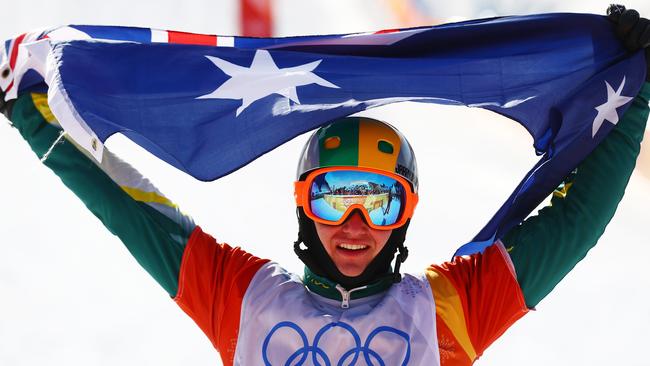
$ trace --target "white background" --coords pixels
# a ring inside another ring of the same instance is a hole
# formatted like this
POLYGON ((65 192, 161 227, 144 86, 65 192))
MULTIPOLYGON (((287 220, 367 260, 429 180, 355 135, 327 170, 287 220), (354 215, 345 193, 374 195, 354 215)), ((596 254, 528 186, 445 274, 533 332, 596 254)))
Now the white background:
MULTIPOLYGON (((44 168, 15 131, 0 119, 0 186, 3 206, 0 215, 0 365, 220 365, 218 354, 196 326, 130 256, 118 240, 103 227, 48 169, 44 168)), ((483 355, 476 365, 649 365, 646 348, 650 337, 650 271, 649 266, 650 158, 646 156, 633 176, 620 209, 597 246, 536 310, 517 323, 483 355)), ((421 175, 421 200, 406 241, 412 253, 404 270, 416 273, 430 263, 446 261, 459 245, 469 240, 492 215, 535 161, 531 139, 521 126, 481 110, 405 103, 369 111, 365 114, 392 122, 407 135, 417 153, 421 175)), ((151 157, 120 136, 110 138, 107 146, 132 163, 218 240, 241 246, 259 256, 273 259, 299 273, 303 268, 290 248, 297 232, 292 193, 295 165, 305 136, 301 136, 229 176, 212 183, 200 183, 151 157), (240 192, 259 190, 261 181, 267 194, 252 201, 240 192)), ((237 33, 237 3, 230 1, 61 1, 5 1, 0 8, 0 40, 37 27, 72 23, 134 25, 226 35, 237 33)), ((397 2, 379 1, 296 1, 275 1, 276 35, 364 31, 404 26, 390 10, 397 2)), ((440 5, 430 2, 434 18, 443 21, 487 16, 562 11, 604 13, 607 1, 524 2, 520 1, 457 1, 440 5)), ((650 8, 645 1, 628 1, 628 5, 650 16, 650 8)))

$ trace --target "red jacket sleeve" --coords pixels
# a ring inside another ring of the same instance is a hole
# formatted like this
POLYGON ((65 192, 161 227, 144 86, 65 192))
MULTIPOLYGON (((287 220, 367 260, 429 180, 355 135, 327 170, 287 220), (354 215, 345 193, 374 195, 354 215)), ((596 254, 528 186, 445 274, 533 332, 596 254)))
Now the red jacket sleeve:
POLYGON ((197 226, 190 237, 183 256, 179 280, 179 289, 175 299, 176 303, 192 318, 208 337, 214 346, 220 353, 225 365, 232 364, 236 345, 239 326, 241 307, 244 296, 254 275, 268 260, 258 258, 244 251, 240 247, 233 248, 226 244, 220 244, 211 236, 205 233, 197 226))
POLYGON ((528 311, 511 262, 502 244, 498 242, 489 247, 482 253, 477 253, 470 256, 455 257, 451 262, 430 266, 426 272, 434 297, 436 309, 436 318, 441 361, 446 365, 471 365, 489 345, 505 332, 505 330, 528 311))

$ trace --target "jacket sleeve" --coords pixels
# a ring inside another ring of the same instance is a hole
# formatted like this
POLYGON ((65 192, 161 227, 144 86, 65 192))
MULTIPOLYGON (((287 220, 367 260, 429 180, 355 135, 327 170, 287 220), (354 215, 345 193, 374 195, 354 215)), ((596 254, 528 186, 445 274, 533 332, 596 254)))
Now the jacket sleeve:
POLYGON ((57 175, 67 187, 77 195, 91 212, 114 234, 118 236, 135 258, 171 296, 175 296, 178 288, 178 277, 184 248, 195 226, 191 218, 181 213, 177 206, 164 196, 145 178, 134 169, 106 149, 101 164, 89 156, 64 134, 48 107, 46 95, 34 93, 25 93, 16 100, 11 115, 11 122, 41 161, 57 175))
POLYGON ((540 210, 536 216, 529 217, 523 223, 509 231, 502 239, 512 260, 527 306, 532 309, 547 295, 586 254, 595 245, 613 216, 634 168, 648 117, 648 100, 650 96, 650 83, 646 83, 618 124, 605 139, 578 167, 554 193, 550 205, 540 210))
POLYGON ((516 280, 512 263, 501 242, 497 241, 482 252, 466 256, 455 256, 452 261, 437 265, 431 265, 425 272, 431 287, 435 303, 437 336, 441 360, 447 365, 471 365, 482 355, 484 351, 512 325, 528 311, 520 288, 516 280))
POLYGON ((220 354, 224 365, 233 365, 239 330, 241 313, 245 295, 254 277, 262 266, 269 262, 244 251, 238 247, 232 247, 225 243, 218 243, 215 238, 205 233, 197 226, 190 237, 184 253, 179 279, 178 291, 175 300, 184 312, 190 316, 206 335, 220 354))

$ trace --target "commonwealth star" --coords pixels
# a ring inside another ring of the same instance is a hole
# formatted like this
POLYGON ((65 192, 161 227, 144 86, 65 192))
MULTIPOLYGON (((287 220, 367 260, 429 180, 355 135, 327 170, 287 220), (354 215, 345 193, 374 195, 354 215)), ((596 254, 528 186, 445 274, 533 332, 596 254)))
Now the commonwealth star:
POLYGON ((609 121, 615 125, 618 123, 619 119, 617 108, 626 104, 634 98, 621 95, 623 89, 626 81, 625 77, 624 77, 621 84, 615 92, 611 86, 606 80, 605 82, 607 90, 607 102, 594 108, 598 111, 598 113, 593 122, 592 127, 592 139, 601 127, 605 120, 609 121))
POLYGON ((338 88, 338 86, 312 73, 322 60, 315 61, 297 66, 285 68, 278 68, 269 52, 265 50, 257 50, 249 68, 238 65, 213 56, 205 56, 230 77, 214 91, 208 94, 200 96, 196 99, 242 99, 242 105, 236 110, 236 116, 240 115, 246 108, 256 101, 273 94, 279 94, 300 105, 296 87, 313 84, 331 88, 338 88))

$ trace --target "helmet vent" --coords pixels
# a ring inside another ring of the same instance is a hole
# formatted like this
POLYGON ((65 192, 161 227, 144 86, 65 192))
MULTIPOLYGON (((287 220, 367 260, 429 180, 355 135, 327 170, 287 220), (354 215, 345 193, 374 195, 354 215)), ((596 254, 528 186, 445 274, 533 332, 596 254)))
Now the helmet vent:
POLYGON ((384 153, 390 154, 392 155, 394 151, 394 149, 393 144, 385 140, 379 140, 378 143, 378 147, 377 145, 378 150, 384 153))
POLYGON ((339 136, 334 136, 326 139, 323 143, 323 147, 327 150, 331 150, 339 148, 341 144, 341 140, 339 136))

